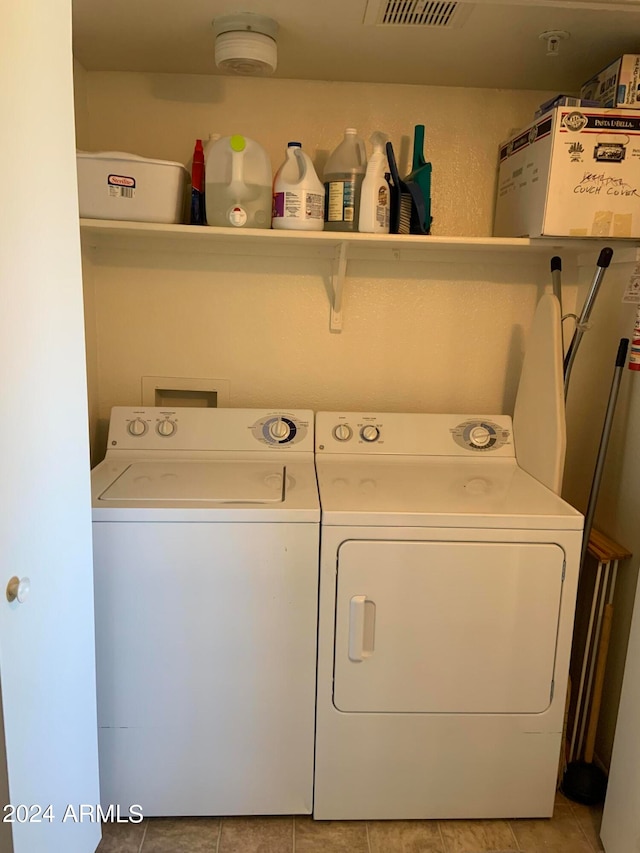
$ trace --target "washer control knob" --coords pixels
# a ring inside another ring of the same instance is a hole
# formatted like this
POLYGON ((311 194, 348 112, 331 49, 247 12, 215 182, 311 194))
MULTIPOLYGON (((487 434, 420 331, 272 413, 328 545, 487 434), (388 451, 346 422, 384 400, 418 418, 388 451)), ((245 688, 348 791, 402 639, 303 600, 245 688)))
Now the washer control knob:
POLYGON ((485 446, 491 440, 491 433, 484 425, 477 425, 471 429, 469 436, 474 445, 481 447, 485 446))
POLYGON ((270 423, 269 430, 271 437, 280 442, 288 438, 291 431, 289 424, 280 418, 270 423))
POLYGON ((147 430, 147 425, 145 421, 140 418, 135 418, 129 422, 127 429, 130 435, 138 437, 144 435, 147 430))
POLYGON ((160 421, 157 425, 157 433, 161 436, 166 437, 170 437, 176 432, 177 426, 175 422, 169 419, 165 419, 160 421))
POLYGON ((333 436, 337 441, 344 442, 350 440, 352 436, 353 432, 351 428, 348 424, 339 424, 334 427, 332 432, 333 436))
POLYGON ((377 441, 380 435, 380 431, 378 427, 373 425, 367 425, 362 427, 360 431, 360 435, 362 439, 367 442, 373 442, 377 441))

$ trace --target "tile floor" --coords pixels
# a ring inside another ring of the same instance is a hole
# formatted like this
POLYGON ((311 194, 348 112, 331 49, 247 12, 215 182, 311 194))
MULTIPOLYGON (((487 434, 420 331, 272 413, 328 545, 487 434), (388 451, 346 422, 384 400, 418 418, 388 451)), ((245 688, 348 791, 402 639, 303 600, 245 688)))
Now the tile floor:
POLYGON ((598 835, 602 809, 574 804, 558 793, 553 818, 544 820, 428 821, 367 821, 315 822, 310 817, 146 819, 139 824, 106 824, 103 829, 103 839, 96 853, 517 853, 595 853, 603 850, 598 835))

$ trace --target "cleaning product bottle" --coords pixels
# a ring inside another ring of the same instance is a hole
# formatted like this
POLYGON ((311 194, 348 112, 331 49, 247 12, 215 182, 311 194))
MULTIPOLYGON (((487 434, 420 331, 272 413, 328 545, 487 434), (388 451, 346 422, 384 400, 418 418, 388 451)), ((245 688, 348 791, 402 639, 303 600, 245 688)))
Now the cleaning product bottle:
POLYGON ((357 129, 346 128, 343 140, 330 155, 325 168, 324 179, 326 193, 325 202, 325 229, 333 231, 358 231, 360 192, 366 168, 366 152, 364 142, 357 134, 357 129))
POLYGON ((389 185, 385 177, 388 170, 388 166, 385 148, 387 137, 383 132, 375 131, 370 138, 373 148, 372 154, 368 162, 365 176, 361 188, 361 192, 358 228, 360 232, 383 234, 389 233, 390 221, 390 194, 389 185))
POLYGON ((192 162, 191 178, 192 188, 191 194, 190 221, 190 225, 206 225, 205 200, 205 164, 203 144, 201 139, 197 139, 194 150, 192 162))
POLYGON ((272 206, 272 174, 271 165, 267 152, 255 141, 241 135, 224 136, 208 145, 205 179, 207 225, 212 226, 225 226, 270 229, 272 206))
POLYGON ((324 208, 325 188, 317 176, 312 161, 302 150, 300 142, 289 142, 285 161, 278 170, 274 179, 272 225, 273 229, 286 229, 312 231, 321 231, 324 227, 324 208))

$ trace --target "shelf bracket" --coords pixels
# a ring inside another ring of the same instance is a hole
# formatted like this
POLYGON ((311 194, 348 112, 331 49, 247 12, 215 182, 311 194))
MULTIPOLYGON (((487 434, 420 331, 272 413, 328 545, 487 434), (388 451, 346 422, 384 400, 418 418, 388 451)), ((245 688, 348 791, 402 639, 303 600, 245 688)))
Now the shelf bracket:
POLYGON ((332 302, 330 310, 330 331, 342 331, 342 301, 344 281, 346 273, 347 257, 348 246, 347 241, 340 243, 337 253, 333 260, 331 280, 331 300, 332 302))

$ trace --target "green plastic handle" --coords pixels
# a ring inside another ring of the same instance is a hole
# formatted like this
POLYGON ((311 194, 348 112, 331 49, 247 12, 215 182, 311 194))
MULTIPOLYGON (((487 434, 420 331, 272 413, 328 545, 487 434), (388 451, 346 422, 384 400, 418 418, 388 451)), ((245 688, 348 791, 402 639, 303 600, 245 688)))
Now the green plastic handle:
POLYGON ((412 171, 426 164, 424 157, 424 143, 425 125, 416 125, 414 129, 414 141, 413 156, 412 171))

